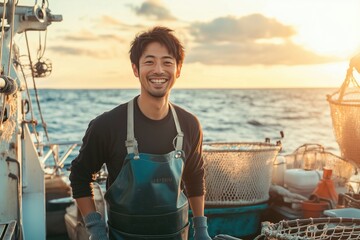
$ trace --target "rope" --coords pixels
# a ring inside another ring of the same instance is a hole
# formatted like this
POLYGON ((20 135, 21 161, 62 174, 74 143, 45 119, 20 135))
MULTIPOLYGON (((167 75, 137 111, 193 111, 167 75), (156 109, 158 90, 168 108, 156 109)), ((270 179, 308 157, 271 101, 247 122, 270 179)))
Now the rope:
POLYGON ((344 95, 346 94, 346 90, 350 87, 349 86, 351 82, 355 88, 356 87, 360 89, 360 86, 356 80, 353 75, 353 67, 349 67, 347 71, 346 77, 339 90, 337 91, 333 94, 331 95, 335 95, 336 93, 340 93, 339 94, 337 101, 342 103, 344 95))
MULTIPOLYGON (((3 46, 4 42, 5 28, 5 22, 6 10, 6 6, 7 2, 8 1, 4 0, 3 11, 2 19, 1 34, 1 44, 0 49, 1 47, 0 52, 0 61, 2 62, 3 46)), ((1 73, 3 72, 2 65, 1 63, 0 67, 0 71, 1 73)))
POLYGON ((38 60, 40 60, 43 56, 45 52, 46 48, 47 38, 47 30, 45 30, 45 35, 44 46, 42 49, 41 40, 41 34, 39 31, 39 46, 37 54, 38 54, 38 60))
POLYGON ((11 17, 11 22, 12 24, 10 38, 9 55, 8 64, 8 68, 7 75, 10 75, 11 60, 13 48, 13 44, 14 28, 15 11, 16 2, 14 1, 13 1, 11 17))
POLYGON ((275 224, 268 222, 263 222, 262 225, 261 235, 254 239, 260 239, 261 237, 265 237, 265 239, 291 240, 295 239, 300 240, 331 239, 360 239, 360 219, 350 218, 308 218, 310 219, 283 220, 275 224))
MULTIPOLYGON (((8 65, 7 74, 8 75, 10 74, 11 58, 13 46, 12 43, 13 42, 14 28, 15 9, 16 3, 17 2, 13 1, 12 9, 12 13, 11 18, 12 16, 11 22, 13 25, 11 28, 10 40, 9 53, 8 65)), ((3 126, 4 114, 5 113, 6 103, 7 98, 5 94, 3 94, 2 103, 1 115, 0 120, 0 130, 3 126)), ((6 1, 5 1, 3 13, 2 22, 2 34, 1 51, 2 53, 3 47, 4 30, 5 14, 6 10, 5 9, 6 1)), ((0 59, 2 63, 2 55, 0 59)))
MULTIPOLYGON (((34 71, 32 67, 31 68, 31 75, 33 83, 35 95, 36 100, 39 113, 41 120, 42 125, 44 130, 47 141, 49 141, 49 138, 46 124, 44 120, 40 105, 40 103, 38 93, 34 76, 34 71)), ((26 44, 27 46, 29 62, 30 62, 30 66, 32 66, 31 54, 30 52, 28 39, 27 35, 27 31, 25 31, 26 44)))
MULTIPOLYGON (((47 140, 49 143, 49 136, 46 123, 45 122, 41 109, 38 92, 34 76, 34 69, 32 68, 33 64, 32 63, 31 56, 27 34, 27 31, 25 31, 25 36, 27 48, 31 74, 32 79, 34 88, 35 96, 36 101, 41 121, 45 134, 47 140)), ((34 122, 34 116, 33 109, 31 103, 31 99, 28 86, 23 68, 21 64, 20 63, 22 73, 25 80, 26 87, 27 93, 29 99, 29 103, 31 111, 31 116, 35 134, 37 142, 39 143, 39 141, 34 122)), ((53 147, 50 147, 51 151, 53 154, 54 160, 56 165, 58 165, 56 154, 53 149, 53 147)))
POLYGON ((38 144, 39 142, 38 135, 36 130, 35 123, 34 111, 33 110, 31 98, 29 90, 27 81, 23 67, 21 63, 15 60, 15 63, 19 65, 21 71, 24 79, 26 90, 27 96, 29 100, 28 102, 29 104, 29 108, 31 117, 31 121, 34 133, 35 133, 35 137, 37 141, 38 144))

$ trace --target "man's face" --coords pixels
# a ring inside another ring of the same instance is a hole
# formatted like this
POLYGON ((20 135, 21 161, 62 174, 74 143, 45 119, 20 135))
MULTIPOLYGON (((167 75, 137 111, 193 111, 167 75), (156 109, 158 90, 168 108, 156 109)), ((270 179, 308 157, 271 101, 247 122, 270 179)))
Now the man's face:
POLYGON ((136 68, 135 64, 132 64, 133 71, 135 76, 139 78, 141 85, 141 93, 144 94, 151 95, 149 96, 160 98, 168 95, 177 78, 180 76, 181 66, 176 65, 176 59, 168 51, 166 47, 157 42, 153 42, 148 44, 139 60, 139 69, 136 68))

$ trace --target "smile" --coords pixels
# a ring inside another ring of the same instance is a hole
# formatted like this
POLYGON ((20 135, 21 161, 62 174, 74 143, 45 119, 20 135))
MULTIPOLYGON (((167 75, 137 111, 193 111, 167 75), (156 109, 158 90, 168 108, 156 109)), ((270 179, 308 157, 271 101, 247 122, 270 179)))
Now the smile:
POLYGON ((151 78, 150 81, 152 83, 158 84, 162 84, 168 81, 167 80, 166 78, 151 78))

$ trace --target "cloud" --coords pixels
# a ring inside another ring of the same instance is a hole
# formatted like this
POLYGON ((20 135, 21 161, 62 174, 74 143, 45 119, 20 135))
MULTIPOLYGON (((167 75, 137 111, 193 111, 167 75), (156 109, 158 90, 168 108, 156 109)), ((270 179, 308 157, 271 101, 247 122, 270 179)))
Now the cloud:
POLYGON ((88 31, 84 30, 81 31, 77 33, 71 33, 67 35, 64 35, 62 38, 67 41, 93 41, 98 40, 98 36, 88 31))
POLYGON ((132 7, 136 14, 141 15, 159 20, 169 20, 173 21, 177 19, 172 15, 170 11, 162 5, 160 1, 150 0, 147 1, 143 2, 141 6, 139 7, 132 7))
POLYGON ((118 55, 116 51, 109 49, 95 50, 84 48, 75 47, 59 46, 55 46, 53 47, 49 47, 48 50, 62 54, 64 54, 70 56, 81 56, 79 55, 86 56, 101 59, 107 59, 117 57, 118 55))
POLYGON ((194 23, 190 28, 190 33, 195 37, 195 41, 201 42, 204 41, 217 42, 221 41, 232 42, 256 39, 283 38, 287 38, 295 34, 295 30, 290 26, 285 26, 274 19, 270 19, 258 14, 253 14, 241 18, 237 18, 232 16, 217 18, 208 23, 194 23))
POLYGON ((294 28, 283 24, 272 18, 268 18, 260 14, 254 14, 238 18, 231 16, 217 18, 207 23, 194 23, 189 27, 189 31, 195 42, 195 46, 189 50, 186 62, 200 62, 206 64, 233 65, 251 65, 255 64, 272 65, 282 64, 285 65, 298 65, 324 63, 337 60, 333 57, 325 56, 320 56, 292 42, 291 37, 295 36, 296 32, 294 28))
POLYGON ((191 50, 186 60, 188 62, 199 62, 211 65, 253 65, 257 64, 268 65, 299 65, 316 64, 329 62, 337 60, 334 57, 320 56, 304 49, 290 42, 282 44, 259 44, 252 42, 246 42, 242 43, 228 43, 221 45, 214 43, 206 43, 191 50))
POLYGON ((123 43, 127 41, 116 34, 102 33, 95 34, 91 32, 86 30, 83 30, 77 33, 73 33, 66 35, 65 34, 62 38, 67 41, 74 41, 79 42, 88 41, 86 42, 95 41, 99 41, 105 43, 105 41, 113 41, 121 43, 123 43))
POLYGON ((115 18, 111 16, 105 15, 103 15, 100 19, 101 23, 105 25, 113 25, 117 26, 119 25, 123 25, 123 23, 115 18))

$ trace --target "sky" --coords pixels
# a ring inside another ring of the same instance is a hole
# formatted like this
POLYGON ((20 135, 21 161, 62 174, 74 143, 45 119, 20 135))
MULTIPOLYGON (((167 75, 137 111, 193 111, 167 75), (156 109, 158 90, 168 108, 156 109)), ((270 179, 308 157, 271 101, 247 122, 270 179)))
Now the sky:
MULTIPOLYGON (((36 60, 39 47, 46 48, 42 56, 43 61, 52 61, 52 72, 48 77, 36 79, 37 88, 139 88, 139 83, 133 74, 128 54, 130 43, 137 34, 157 25, 165 26, 173 29, 184 45, 186 54, 180 77, 175 84, 175 88, 280 88, 303 87, 340 87, 344 79, 351 58, 360 53, 360 0, 185 0, 108 0, 104 1, 86 0, 49 0, 49 8, 52 14, 62 14, 63 22, 54 22, 48 28, 47 33, 28 33, 31 39, 32 59, 36 60)), ((32 5, 35 1, 19 0, 19 5, 32 5)), ((18 36, 19 46, 24 42, 24 36, 18 36)))

